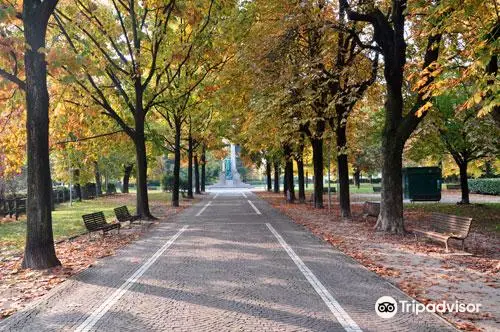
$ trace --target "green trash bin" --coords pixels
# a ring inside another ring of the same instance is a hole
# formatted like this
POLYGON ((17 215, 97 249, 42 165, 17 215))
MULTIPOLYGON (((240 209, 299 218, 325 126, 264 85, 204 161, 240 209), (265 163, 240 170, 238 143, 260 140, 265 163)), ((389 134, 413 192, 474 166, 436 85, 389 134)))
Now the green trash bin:
POLYGON ((403 168, 403 184, 404 198, 413 201, 441 201, 441 182, 442 184, 441 169, 438 167, 409 167, 407 168, 403 168))

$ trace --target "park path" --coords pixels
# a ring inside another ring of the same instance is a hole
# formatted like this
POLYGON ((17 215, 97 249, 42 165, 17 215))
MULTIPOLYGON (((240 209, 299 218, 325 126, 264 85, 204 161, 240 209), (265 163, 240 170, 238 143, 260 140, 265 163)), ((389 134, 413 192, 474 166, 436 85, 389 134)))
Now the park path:
POLYGON ((439 331, 454 330, 448 324, 433 314, 399 314, 389 319, 379 318, 374 311, 375 301, 382 296, 391 296, 398 300, 412 300, 399 290, 293 222, 250 192, 214 192, 206 199, 150 231, 144 238, 118 252, 115 256, 102 259, 94 266, 56 288, 35 304, 0 323, 0 331, 202 331, 439 331))

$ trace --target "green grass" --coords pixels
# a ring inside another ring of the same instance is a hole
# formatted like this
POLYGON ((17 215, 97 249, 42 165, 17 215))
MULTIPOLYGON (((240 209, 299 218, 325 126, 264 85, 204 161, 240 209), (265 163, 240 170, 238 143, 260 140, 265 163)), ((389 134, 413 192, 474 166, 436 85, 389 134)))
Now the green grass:
MULTIPOLYGON (((128 206, 131 213, 135 213, 135 195, 131 194, 126 196, 125 195, 105 197, 81 202, 73 202, 72 206, 68 203, 64 203, 56 206, 56 210, 52 212, 54 237, 56 241, 65 238, 80 234, 86 231, 82 219, 82 215, 99 211, 103 211, 109 223, 114 217, 114 213, 113 209, 118 206, 126 204, 128 206)), ((0 246, 15 249, 22 250, 24 246, 26 230, 26 216, 21 216, 19 221, 0 224, 0 246)), ((156 190, 151 190, 149 193, 149 201, 171 202, 171 194, 156 190)))
POLYGON ((374 194, 373 187, 376 186, 380 187, 380 184, 373 184, 365 183, 361 183, 359 188, 353 185, 350 185, 350 191, 351 193, 360 194, 367 194, 369 193, 374 194))
MULTIPOLYGON (((349 186, 350 192, 352 194, 372 194, 374 193, 373 188, 373 186, 380 186, 380 184, 374 184, 362 183, 358 189, 356 186, 352 185, 349 186)), ((313 192, 313 188, 314 188, 312 184, 309 184, 308 188, 306 188, 306 193, 310 194, 313 192)), ((332 182, 331 187, 332 188, 337 188, 337 184, 332 182)), ((323 188, 327 188, 327 184, 325 183, 323 188)), ((296 192, 298 189, 298 187, 296 187, 296 192)))
POLYGON ((427 212, 437 212, 446 214, 450 214, 469 217, 473 218, 472 228, 478 230, 488 232, 495 232, 500 233, 500 203, 486 203, 480 204, 460 205, 449 203, 427 203, 423 204, 409 203, 405 205, 405 209, 408 210, 427 212))
MULTIPOLYGON (((98 211, 103 211, 109 222, 114 217, 114 213, 113 209, 118 206, 116 202, 105 198, 98 199, 80 202, 73 202, 72 206, 68 203, 64 203, 56 206, 56 211, 52 211, 53 227, 53 231, 55 240, 72 236, 85 232, 84 225, 82 219, 82 215, 98 211)), ((8 223, 0 224, 0 242, 4 245, 12 246, 18 249, 22 249, 24 245, 26 228, 26 217, 22 216, 19 221, 12 222, 8 223)), ((132 214, 136 206, 129 205, 132 214)))

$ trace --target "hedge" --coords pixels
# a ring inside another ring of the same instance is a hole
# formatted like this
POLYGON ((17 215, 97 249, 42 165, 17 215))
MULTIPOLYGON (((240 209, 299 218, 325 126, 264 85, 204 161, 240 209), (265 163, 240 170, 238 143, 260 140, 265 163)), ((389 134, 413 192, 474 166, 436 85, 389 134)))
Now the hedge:
POLYGON ((500 178, 489 178, 485 179, 470 179, 468 180, 470 192, 475 193, 483 194, 500 195, 500 178))
MULTIPOLYGON (((173 175, 164 175, 161 182, 162 188, 165 191, 169 191, 169 192, 173 190, 173 183, 174 179, 173 175)), ((182 191, 187 191, 188 187, 188 183, 186 179, 182 177, 180 177, 180 183, 179 183, 181 192, 182 191)))

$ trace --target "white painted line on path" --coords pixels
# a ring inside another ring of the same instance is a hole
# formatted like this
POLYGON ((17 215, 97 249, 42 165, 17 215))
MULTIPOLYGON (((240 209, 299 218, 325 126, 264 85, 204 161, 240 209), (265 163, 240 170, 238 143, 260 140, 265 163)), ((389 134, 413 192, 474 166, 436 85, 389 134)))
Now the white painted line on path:
POLYGON ((214 200, 218 197, 219 193, 216 193, 213 199, 214 199, 214 200))
POLYGON ((285 241, 279 233, 267 222, 266 225, 273 234, 302 273, 320 296, 337 320, 347 332, 361 332, 361 329, 341 306, 338 302, 323 285, 301 259, 285 241))
POLYGON ((247 198, 247 195, 243 192, 240 193, 242 194, 244 198, 247 198))
POLYGON ((253 203, 252 201, 248 200, 248 202, 252 207, 258 215, 261 215, 261 213, 253 203))
POLYGON ((75 332, 82 332, 91 330, 94 326, 109 310, 127 291, 155 262, 174 242, 189 226, 187 224, 173 236, 159 249, 138 269, 105 301, 95 310, 90 315, 82 324, 78 326, 75 332))
POLYGON ((210 201, 194 216, 200 216, 206 209, 207 208, 211 205, 212 201, 210 201))

